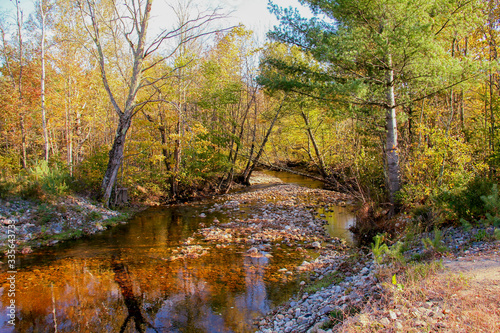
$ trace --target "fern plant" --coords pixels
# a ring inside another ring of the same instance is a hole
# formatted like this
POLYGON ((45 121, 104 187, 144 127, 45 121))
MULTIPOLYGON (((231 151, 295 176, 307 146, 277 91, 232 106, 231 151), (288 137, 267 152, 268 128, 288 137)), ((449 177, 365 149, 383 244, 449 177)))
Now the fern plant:
POLYGON ((384 254, 388 251, 388 247, 384 242, 384 236, 379 234, 374 237, 375 243, 371 243, 371 247, 374 259, 377 264, 381 264, 382 263, 384 254))

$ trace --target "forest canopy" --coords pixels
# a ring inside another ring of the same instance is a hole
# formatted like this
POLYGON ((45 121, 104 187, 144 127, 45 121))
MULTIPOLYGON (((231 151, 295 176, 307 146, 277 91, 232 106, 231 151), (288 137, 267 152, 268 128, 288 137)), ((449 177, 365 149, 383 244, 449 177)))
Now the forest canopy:
POLYGON ((44 196, 79 191, 101 197, 108 205, 116 188, 127 188, 135 201, 167 201, 205 191, 226 192, 235 182, 248 183, 252 171, 260 166, 290 169, 299 166, 301 172, 321 177, 333 189, 351 193, 363 202, 387 203, 394 208, 444 212, 443 219, 462 218, 471 221, 485 215, 484 203, 470 198, 492 195, 499 162, 498 148, 499 81, 497 51, 499 6, 497 0, 409 1, 375 0, 299 1, 314 13, 312 18, 303 18, 296 9, 268 6, 281 23, 268 33, 267 42, 257 44, 254 33, 242 25, 221 28, 225 13, 219 10, 198 10, 190 2, 170 4, 175 20, 166 30, 150 32, 151 0, 95 1, 38 0, 32 13, 24 13, 19 2, 12 2, 0 21, 0 161, 2 195, 44 196), (460 212, 465 202, 473 208, 460 212))

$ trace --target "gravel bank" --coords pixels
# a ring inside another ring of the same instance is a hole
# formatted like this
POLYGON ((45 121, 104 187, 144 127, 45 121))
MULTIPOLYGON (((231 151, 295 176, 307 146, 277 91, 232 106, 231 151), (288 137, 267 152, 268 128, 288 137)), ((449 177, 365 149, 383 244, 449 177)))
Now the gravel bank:
MULTIPOLYGON (((353 250, 348 254, 327 260, 328 264, 314 269, 313 280, 303 283, 305 289, 309 285, 318 285, 318 280, 325 279, 329 282, 319 290, 311 293, 305 292, 301 293, 284 305, 256 321, 257 333, 291 332, 326 333, 338 331, 343 321, 349 318, 346 323, 361 330, 377 327, 382 330, 390 330, 401 331, 410 321, 414 327, 427 328, 438 331, 448 327, 444 323, 454 311, 440 299, 414 304, 409 308, 402 305, 395 306, 391 304, 380 307, 380 299, 386 296, 388 286, 381 284, 378 278, 380 272, 394 268, 391 264, 375 264, 371 254, 353 250), (370 309, 365 313, 355 315, 362 309, 370 309)), ((461 228, 450 227, 442 230, 442 239, 439 245, 444 246, 440 258, 447 268, 451 263, 473 260, 484 260, 480 258, 500 253, 500 241, 495 241, 493 237, 494 227, 474 228, 468 231, 461 228)), ((425 233, 416 236, 409 244, 409 249, 403 253, 407 260, 429 256, 431 251, 423 246, 422 239, 427 238, 434 239, 435 233, 425 233)))
POLYGON ((104 208, 102 205, 90 202, 87 198, 76 196, 70 196, 50 202, 42 203, 19 199, 15 199, 7 201, 0 199, 0 247, 2 255, 7 248, 8 240, 9 225, 15 225, 15 242, 17 251, 26 254, 31 252, 33 248, 54 245, 61 241, 77 238, 104 230, 117 223, 125 221, 129 215, 104 208))

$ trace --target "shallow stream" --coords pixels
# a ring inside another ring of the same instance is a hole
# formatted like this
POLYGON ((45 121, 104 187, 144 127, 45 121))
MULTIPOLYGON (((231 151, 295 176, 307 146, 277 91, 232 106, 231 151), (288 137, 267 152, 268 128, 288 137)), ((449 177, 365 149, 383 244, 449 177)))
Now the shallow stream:
MULTIPOLYGON (((216 219, 222 223, 238 217, 218 211, 210 212, 213 203, 205 202, 149 209, 137 215, 127 223, 88 238, 69 242, 38 250, 31 254, 17 257, 16 290, 16 332, 132 332, 253 332, 252 321, 288 298, 299 289, 297 280, 280 278, 274 273, 283 267, 297 267, 303 260, 312 258, 313 253, 292 251, 282 247, 273 248, 268 257, 252 257, 246 255, 247 246, 232 246, 225 248, 205 246, 206 255, 175 259, 177 254, 186 246, 185 242, 195 231, 216 219)), ((327 229, 331 235, 351 239, 346 229, 355 221, 352 215, 343 207, 331 207, 325 211, 317 211, 329 222, 327 229)), ((287 183, 298 183, 303 186, 319 187, 321 183, 295 175, 283 173, 272 173, 287 183)), ((5 281, 0 290, 0 307, 6 310, 8 285, 5 281)), ((4 312, 0 318, 0 332, 13 332, 7 322, 8 318, 4 312)), ((6 259, 0 267, 0 280, 7 281, 6 259)), ((239 217, 244 218, 250 214, 252 207, 242 207, 239 217)))

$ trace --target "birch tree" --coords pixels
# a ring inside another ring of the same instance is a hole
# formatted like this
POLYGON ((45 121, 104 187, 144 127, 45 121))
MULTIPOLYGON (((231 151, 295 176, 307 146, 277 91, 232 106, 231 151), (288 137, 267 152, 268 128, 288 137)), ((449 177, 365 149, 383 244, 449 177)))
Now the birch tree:
POLYGON ((47 126, 46 108, 45 101, 45 86, 46 72, 45 68, 46 58, 45 56, 46 52, 45 43, 46 29, 47 9, 44 0, 40 0, 38 4, 39 15, 41 32, 41 42, 40 46, 41 50, 41 75, 40 79, 41 95, 41 106, 42 124, 44 143, 44 158, 48 163, 49 157, 49 140, 47 126))

